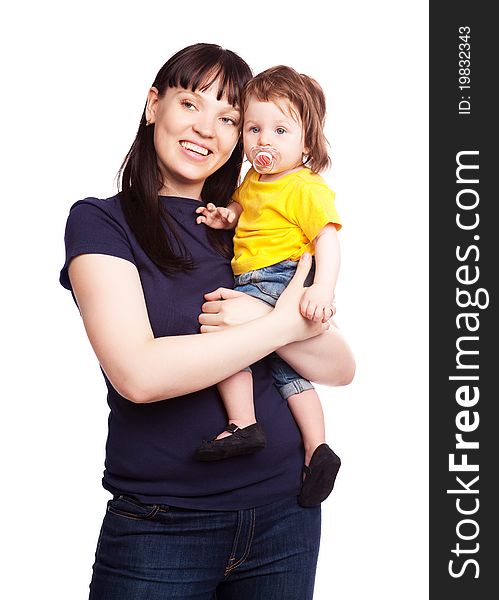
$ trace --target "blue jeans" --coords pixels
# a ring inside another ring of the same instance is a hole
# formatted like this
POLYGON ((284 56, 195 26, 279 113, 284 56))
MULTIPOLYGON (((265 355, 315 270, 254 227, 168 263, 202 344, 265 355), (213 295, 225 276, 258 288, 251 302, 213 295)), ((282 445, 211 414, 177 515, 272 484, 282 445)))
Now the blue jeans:
POLYGON ((321 507, 303 508, 298 505, 295 497, 250 509, 229 511, 207 511, 177 508, 160 505, 141 504, 126 495, 109 500, 97 547, 89 600, 312 600, 320 537, 321 507))
MULTIPOLYGON (((287 286, 294 275, 297 265, 297 261, 286 260, 267 267, 245 273, 235 277, 234 289, 259 299, 274 307, 278 298, 287 286)), ((286 400, 292 395, 314 388, 311 382, 302 377, 280 357, 275 352, 266 357, 270 364, 275 383, 282 397, 286 400)), ((315 260, 305 282, 305 287, 312 284, 315 272, 315 260)))

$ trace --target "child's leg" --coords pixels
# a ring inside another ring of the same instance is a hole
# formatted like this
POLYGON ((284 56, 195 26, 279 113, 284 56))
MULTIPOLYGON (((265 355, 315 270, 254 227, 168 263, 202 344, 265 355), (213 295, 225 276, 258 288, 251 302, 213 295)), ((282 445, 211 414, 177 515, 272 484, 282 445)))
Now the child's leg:
POLYGON ((325 431, 323 411, 319 398, 314 389, 310 389, 288 397, 288 404, 301 432, 305 450, 304 466, 304 477, 301 491, 298 497, 299 504, 304 507, 316 506, 326 499, 332 491, 341 462, 339 458, 325 442, 325 431))
MULTIPOLYGON (((265 434, 261 426, 256 421, 253 399, 253 388, 251 371, 247 369, 232 376, 221 382, 217 386, 226 410, 229 424, 226 430, 212 440, 204 440, 200 447, 196 450, 196 457, 200 460, 216 460, 254 452, 264 448, 266 444, 265 434)), ((246 293, 264 303, 274 307, 277 299, 293 275, 297 263, 287 261, 289 274, 283 277, 280 273, 282 263, 278 263, 277 274, 272 267, 247 272, 235 277, 235 290, 246 293), (261 284, 263 280, 268 281, 269 285, 264 289, 261 284)))
POLYGON ((305 465, 309 465, 310 459, 316 448, 321 444, 325 443, 325 432, 324 415, 319 397, 315 389, 309 389, 300 393, 294 394, 288 397, 288 405, 299 428, 301 433, 305 450, 305 465))
MULTIPOLYGON (((217 385, 219 391, 228 417, 228 423, 235 423, 238 427, 243 428, 256 423, 256 419, 253 396, 253 383, 251 369, 248 368, 224 380, 217 385)), ((252 271, 235 278, 235 284, 234 289, 247 294, 262 302, 267 305, 275 305, 276 299, 265 294, 261 289, 254 285, 253 279, 260 280, 259 271, 252 271)), ((222 439, 230 435, 230 432, 225 431, 218 435, 216 439, 222 439)))
MULTIPOLYGON (((233 423, 242 428, 255 423, 256 421, 253 398, 253 384, 251 370, 243 370, 220 382, 217 386, 227 413, 228 423, 233 423)), ((216 439, 221 439, 232 434, 225 431, 218 435, 216 439)))
POLYGON ((270 356, 274 378, 282 397, 286 400, 300 430, 305 450, 304 465, 304 477, 301 491, 298 497, 298 503, 304 507, 316 506, 326 499, 332 491, 341 462, 339 458, 325 442, 325 433, 324 418, 321 404, 318 396, 310 382, 303 378, 275 353, 270 356))
POLYGON ((227 414, 228 422, 227 428, 215 438, 208 440, 204 440, 196 450, 195 456, 198 460, 207 461, 214 461, 257 452, 266 448, 266 437, 263 429, 256 421, 253 399, 253 384, 251 371, 249 368, 235 374, 218 384, 218 389, 222 398, 227 414))

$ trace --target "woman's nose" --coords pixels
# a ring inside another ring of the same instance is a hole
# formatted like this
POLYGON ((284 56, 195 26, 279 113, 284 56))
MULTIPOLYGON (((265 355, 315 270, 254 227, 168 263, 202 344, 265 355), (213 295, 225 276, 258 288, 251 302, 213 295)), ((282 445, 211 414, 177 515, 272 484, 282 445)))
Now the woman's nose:
POLYGON ((215 126, 214 128, 214 123, 213 119, 207 117, 203 118, 201 117, 197 119, 193 125, 193 128, 200 136, 209 138, 214 136, 215 126))

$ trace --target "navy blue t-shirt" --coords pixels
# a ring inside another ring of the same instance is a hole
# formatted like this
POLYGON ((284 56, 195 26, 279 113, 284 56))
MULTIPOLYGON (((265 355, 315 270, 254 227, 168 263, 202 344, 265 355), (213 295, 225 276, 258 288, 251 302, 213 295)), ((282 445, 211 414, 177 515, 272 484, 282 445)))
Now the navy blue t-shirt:
MULTIPOLYGON (((226 510, 249 508, 299 494, 303 453, 300 434, 285 401, 281 397, 274 385, 273 377, 264 359, 252 365, 256 414, 267 435, 268 444, 266 449, 256 454, 212 462, 201 462, 194 459, 194 451, 201 441, 222 431, 228 420, 216 386, 175 398, 148 404, 136 404, 122 397, 104 375, 108 391, 107 398, 110 409, 103 487, 114 494, 129 494, 146 503, 159 503, 188 508, 226 510)), ((199 204, 197 200, 174 197, 159 197, 175 223, 179 235, 196 263, 196 269, 166 276, 153 263, 138 244, 126 221, 118 195, 108 199, 87 198, 74 204, 70 211, 65 232, 66 260, 60 276, 61 285, 71 290, 68 272, 69 263, 76 255, 92 253, 111 255, 130 261, 138 268, 154 337, 200 333, 198 320, 205 293, 221 286, 232 287, 233 277, 229 260, 216 251, 208 240, 206 226, 197 224, 195 211, 199 204)), ((192 372, 194 378, 197 365, 192 363, 192 372)))

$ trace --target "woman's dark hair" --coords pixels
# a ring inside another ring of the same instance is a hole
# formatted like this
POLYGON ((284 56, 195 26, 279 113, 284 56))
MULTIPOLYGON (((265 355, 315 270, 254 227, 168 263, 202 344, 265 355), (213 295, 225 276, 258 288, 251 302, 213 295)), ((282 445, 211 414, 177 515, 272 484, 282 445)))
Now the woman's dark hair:
MULTIPOLYGON (((121 202, 126 219, 138 242, 149 257, 163 272, 168 273, 194 268, 194 263, 176 231, 174 223, 159 198, 158 193, 163 184, 153 140, 154 126, 146 127, 145 107, 135 139, 119 170, 121 202), (172 236, 175 242, 172 246, 172 236)), ((208 89, 214 82, 219 81, 217 97, 219 101, 225 93, 229 104, 242 109, 241 93, 244 85, 252 76, 249 66, 236 54, 217 45, 200 43, 182 49, 170 58, 159 71, 152 85, 158 90, 159 97, 163 96, 168 88, 181 87, 192 91, 208 89)), ((203 203, 212 202, 219 206, 227 206, 238 184, 243 157, 243 145, 240 139, 227 162, 206 180, 201 193, 203 203)), ((212 245, 225 256, 230 256, 230 250, 224 245, 221 231, 208 228, 207 233, 212 245)))

